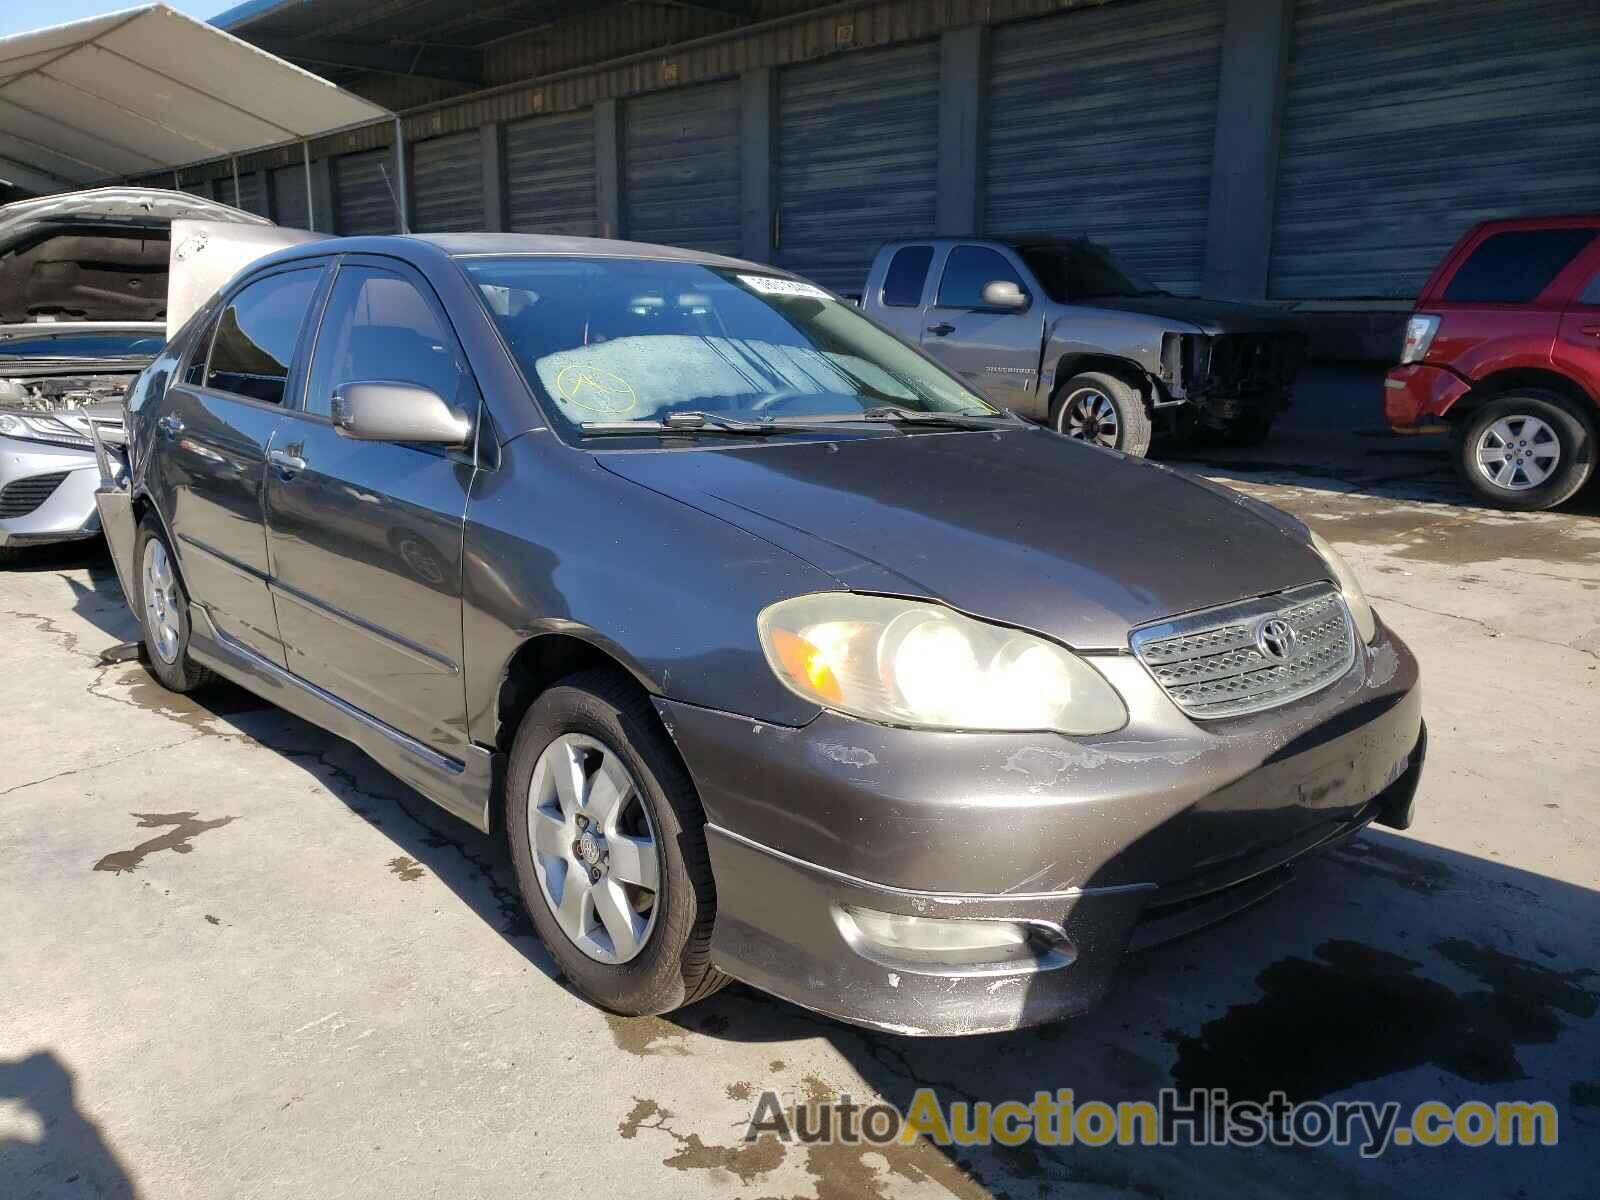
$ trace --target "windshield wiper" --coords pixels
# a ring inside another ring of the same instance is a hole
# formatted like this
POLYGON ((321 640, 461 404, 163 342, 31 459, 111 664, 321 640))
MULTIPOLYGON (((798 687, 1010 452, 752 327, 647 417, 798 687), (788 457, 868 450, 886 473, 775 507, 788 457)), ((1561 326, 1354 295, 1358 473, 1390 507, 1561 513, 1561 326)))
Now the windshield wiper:
POLYGON ((887 405, 864 410, 858 417, 854 415, 841 419, 849 421, 857 420, 906 423, 979 430, 986 430, 1015 423, 1015 418, 1004 412, 992 415, 986 414, 907 409, 899 406, 887 405))
POLYGON ((744 420, 701 411, 682 411, 667 414, 661 419, 582 423, 579 428, 585 436, 634 436, 668 432, 682 432, 739 436, 765 436, 782 432, 815 432, 814 426, 773 420, 744 420))

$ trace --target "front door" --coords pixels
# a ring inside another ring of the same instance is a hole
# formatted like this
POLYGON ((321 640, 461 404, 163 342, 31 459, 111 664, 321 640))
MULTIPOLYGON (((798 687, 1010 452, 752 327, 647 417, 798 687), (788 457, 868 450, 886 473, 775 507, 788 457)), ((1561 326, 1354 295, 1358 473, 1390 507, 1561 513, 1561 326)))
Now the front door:
POLYGON ((302 405, 284 415, 267 473, 266 502, 273 591, 290 671, 377 719, 447 755, 466 744, 462 651, 461 558, 465 508, 474 471, 473 455, 415 445, 352 440, 337 433, 329 418, 332 392, 346 383, 382 381, 424 385, 475 415, 477 395, 448 322, 424 279, 390 260, 350 258, 338 270, 313 348, 302 405))
POLYGON ((151 459, 162 476, 158 491, 172 506, 163 514, 176 541, 175 548, 192 599, 203 605, 221 633, 281 666, 285 660, 268 585, 268 558, 262 506, 262 490, 270 444, 282 421, 297 344, 323 274, 321 265, 286 269, 253 279, 228 300, 192 349, 181 379, 167 390, 157 427, 164 451, 151 459))
POLYGON ((1026 413, 1033 413, 1042 346, 1043 306, 1021 272, 1004 254, 989 246, 957 244, 946 255, 933 301, 926 309, 921 347, 994 403, 1026 413), (1025 310, 999 310, 985 306, 981 295, 988 282, 1011 281, 1032 299, 1025 310))

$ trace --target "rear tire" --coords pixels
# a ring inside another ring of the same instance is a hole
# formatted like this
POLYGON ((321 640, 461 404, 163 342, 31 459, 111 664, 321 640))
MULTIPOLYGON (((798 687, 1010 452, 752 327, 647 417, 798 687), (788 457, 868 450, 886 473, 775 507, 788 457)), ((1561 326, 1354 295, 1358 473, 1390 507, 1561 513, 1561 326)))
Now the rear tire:
POLYGON ((1536 389, 1522 389, 1492 400, 1476 410, 1454 431, 1456 468, 1477 499, 1495 507, 1519 511, 1537 511, 1552 508, 1571 498, 1588 482, 1595 470, 1597 434, 1594 414, 1559 393, 1536 389))
POLYGON ((1139 391, 1121 379, 1103 372, 1084 372, 1069 378, 1057 391, 1052 407, 1052 426, 1065 436, 1140 457, 1148 452, 1152 435, 1152 421, 1139 391))
POLYGON ((631 679, 614 670, 596 669, 574 675, 543 692, 524 717, 511 752, 505 795, 505 829, 524 904, 549 953, 576 990, 603 1009, 630 1016, 663 1014, 708 997, 730 980, 710 964, 710 946, 715 913, 715 890, 704 833, 704 815, 691 781, 646 696, 631 679), (565 796, 555 772, 572 763, 565 796), (620 799, 607 806, 611 786, 620 799))
POLYGON ((140 525, 135 547, 133 584, 138 594, 130 598, 140 621, 148 669, 163 686, 176 693, 190 693, 213 683, 217 676, 209 669, 193 661, 189 654, 190 631, 189 600, 164 534, 154 518, 147 515, 140 525))

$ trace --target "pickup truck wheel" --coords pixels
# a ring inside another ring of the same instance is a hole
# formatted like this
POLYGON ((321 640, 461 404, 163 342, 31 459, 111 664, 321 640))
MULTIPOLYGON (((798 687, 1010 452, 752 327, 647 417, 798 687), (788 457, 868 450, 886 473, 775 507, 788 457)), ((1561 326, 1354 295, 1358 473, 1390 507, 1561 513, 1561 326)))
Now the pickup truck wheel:
POLYGON ((693 785, 647 698, 631 679, 608 669, 577 673, 546 691, 533 704, 518 730, 510 759, 505 797, 505 827, 523 901, 545 946, 569 983, 586 998, 610 1011, 632 1016, 667 1013, 712 994, 729 981, 709 962, 716 894, 703 830, 705 818, 693 785))
POLYGON ((137 591, 132 607, 139 616, 148 669, 165 688, 176 693, 190 693, 212 683, 216 677, 211 670, 192 661, 188 653, 190 636, 189 601, 163 533, 153 517, 145 516, 136 538, 134 585, 137 591))
POLYGON ((1053 407, 1052 425, 1060 434, 1137 456, 1146 455, 1152 436, 1152 422, 1138 391, 1117 377, 1101 372, 1085 372, 1070 378, 1058 389, 1053 407))
POLYGON ((1498 398, 1477 409, 1456 432, 1456 466, 1474 495, 1495 507, 1525 511, 1549 509, 1571 498, 1587 483, 1595 468, 1597 434, 1594 417, 1559 393, 1527 388, 1498 398))

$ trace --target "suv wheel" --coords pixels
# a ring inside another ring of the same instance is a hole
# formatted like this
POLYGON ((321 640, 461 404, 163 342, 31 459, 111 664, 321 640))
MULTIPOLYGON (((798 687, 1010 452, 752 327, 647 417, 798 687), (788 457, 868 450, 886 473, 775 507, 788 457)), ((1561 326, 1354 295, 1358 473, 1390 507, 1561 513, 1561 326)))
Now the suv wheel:
POLYGON ((631 680, 613 671, 597 670, 577 674, 544 692, 526 714, 514 743, 507 777, 505 824, 523 901, 542 940, 568 981, 594 1004, 625 1015, 662 1014, 709 996, 728 981, 709 961, 716 898, 703 829, 704 815, 691 782, 646 697, 631 680))
POLYGON ((1594 471, 1596 432, 1593 416, 1559 393, 1529 389, 1502 396, 1478 408, 1456 432, 1456 466, 1477 498, 1497 507, 1529 511, 1548 509, 1567 501, 1583 487, 1594 471))
POLYGON ((132 601, 140 620, 148 668, 161 684, 171 691, 186 694, 214 682, 215 676, 210 669, 193 662, 188 655, 190 633, 189 602, 164 535, 153 517, 146 516, 139 528, 135 551, 135 585, 139 593, 132 601))
POLYGON ((1152 424, 1142 398, 1137 390, 1117 377, 1101 372, 1084 372, 1069 379, 1058 389, 1054 403, 1052 423, 1057 432, 1077 440, 1082 440, 1137 456, 1145 455, 1151 442, 1152 424))

